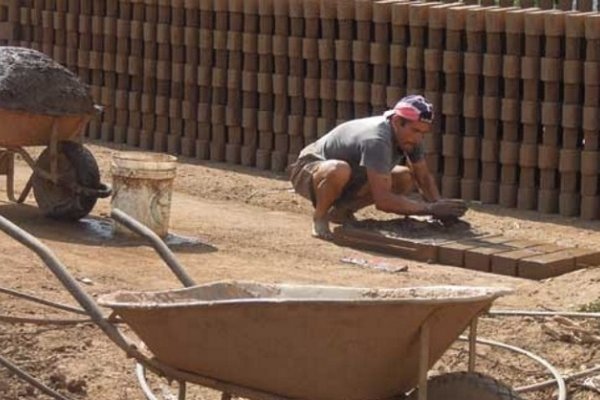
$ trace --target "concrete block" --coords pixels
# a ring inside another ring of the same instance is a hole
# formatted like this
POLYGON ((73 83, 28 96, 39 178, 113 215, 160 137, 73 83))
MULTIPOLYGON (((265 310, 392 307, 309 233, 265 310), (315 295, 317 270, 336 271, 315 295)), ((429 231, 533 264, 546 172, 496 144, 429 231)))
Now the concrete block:
POLYGON ((494 254, 508 251, 515 248, 505 243, 512 241, 512 239, 501 236, 493 236, 480 239, 477 241, 477 245, 468 249, 465 249, 464 254, 464 267, 468 269, 476 270, 484 272, 491 272, 491 256, 494 254))
POLYGON ((564 274, 573 271, 575 268, 575 258, 569 253, 569 249, 552 253, 529 257, 519 261, 518 270, 518 276, 523 278, 532 279, 544 279, 564 274))
POLYGON ((491 269, 493 273, 512 276, 518 276, 518 270, 519 260, 529 257, 546 254, 549 251, 556 251, 561 249, 557 246, 553 245, 540 245, 539 243, 528 241, 515 241, 508 244, 515 249, 509 251, 497 253, 491 256, 491 269))

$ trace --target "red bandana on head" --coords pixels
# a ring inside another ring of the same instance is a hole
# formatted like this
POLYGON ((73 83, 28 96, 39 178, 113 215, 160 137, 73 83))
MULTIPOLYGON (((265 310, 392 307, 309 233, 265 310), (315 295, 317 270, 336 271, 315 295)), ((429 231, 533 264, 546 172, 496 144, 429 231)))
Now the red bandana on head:
POLYGON ((389 118, 393 115, 397 115, 409 121, 420 121, 430 123, 433 121, 433 107, 423 96, 417 95, 411 95, 403 98, 395 105, 393 109, 388 111, 384 115, 389 118))

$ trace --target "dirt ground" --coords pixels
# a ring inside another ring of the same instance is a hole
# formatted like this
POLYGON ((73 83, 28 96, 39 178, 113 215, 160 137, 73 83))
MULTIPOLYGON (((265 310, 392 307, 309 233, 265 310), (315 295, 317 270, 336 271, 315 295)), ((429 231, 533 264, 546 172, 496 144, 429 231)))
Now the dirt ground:
MULTIPOLYGON (((310 204, 292 193, 284 176, 231 165, 180 158, 171 211, 171 232, 181 236, 199 238, 207 245, 175 246, 177 257, 195 279, 201 283, 228 279, 370 287, 397 287, 421 285, 459 284, 511 287, 515 293, 495 302, 495 308, 550 310, 577 310, 600 299, 600 268, 591 268, 541 282, 536 282, 411 261, 337 246, 310 236, 310 204), (342 263, 341 259, 349 257, 409 268, 404 272, 393 273, 342 263)), ((83 325, 62 327, 0 324, 0 353, 69 398, 134 400, 143 398, 134 375, 134 364, 93 325, 83 325)), ((0 213, 39 238, 55 252, 85 289, 94 296, 120 289, 150 290, 175 288, 180 286, 151 248, 137 241, 114 239, 110 234, 110 200, 100 200, 89 218, 74 224, 59 223, 42 218, 31 195, 25 205, 10 204, 1 193, 0 213)), ((565 325, 551 319, 484 317, 480 323, 480 336, 519 346, 545 357, 563 373, 570 373, 600 364, 600 342, 580 343, 574 329, 564 329, 565 325), (563 334, 553 337, 553 330, 563 334)), ((465 218, 477 229, 568 246, 597 247, 600 242, 600 223, 473 204, 465 218)), ((73 300, 35 255, 5 235, 0 235, 0 287, 14 289, 55 301, 74 304, 73 300)), ((501 350, 479 346, 478 368, 516 387, 547 379, 545 370, 523 357, 501 350)), ((55 318, 73 318, 72 314, 65 314, 0 294, 0 315, 55 318)), ((20 381, 0 367, 0 399, 43 399, 47 398, 20 381)), ((466 368, 465 344, 456 343, 434 369, 439 372, 466 368)), ((89 147, 97 158, 105 181, 110 182, 109 166, 112 152, 127 148, 90 142, 89 147)), ((570 398, 577 400, 600 399, 600 395, 577 384, 570 384, 570 398)), ((210 390, 191 387, 188 399, 217 399, 219 394, 210 390)), ((582 330, 600 337, 600 322, 580 322, 582 330)), ((22 188, 30 172, 22 162, 17 167, 17 185, 22 188)), ((549 390, 523 396, 529 399, 551 399, 556 394, 553 386, 549 390)), ((169 383, 152 378, 151 384, 158 393, 165 391, 169 383)), ((359 217, 390 218, 371 209, 360 212, 359 217)))

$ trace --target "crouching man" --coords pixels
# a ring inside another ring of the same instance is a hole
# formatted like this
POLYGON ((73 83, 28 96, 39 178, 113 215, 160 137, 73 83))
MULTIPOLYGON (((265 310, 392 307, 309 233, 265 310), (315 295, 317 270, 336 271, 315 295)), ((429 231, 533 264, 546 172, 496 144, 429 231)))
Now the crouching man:
POLYGON ((433 117, 433 107, 423 96, 411 95, 400 100, 393 108, 382 115, 348 121, 338 126, 322 137, 302 150, 297 161, 289 169, 290 177, 296 192, 311 201, 314 207, 312 235, 327 240, 333 238, 328 222, 341 223, 354 220, 354 212, 373 203, 378 210, 401 215, 430 215, 442 219, 461 217, 466 211, 466 205, 462 201, 442 199, 436 184, 425 162, 423 144, 424 134, 430 130, 433 117), (412 200, 405 196, 416 188, 422 194, 423 201, 412 200))

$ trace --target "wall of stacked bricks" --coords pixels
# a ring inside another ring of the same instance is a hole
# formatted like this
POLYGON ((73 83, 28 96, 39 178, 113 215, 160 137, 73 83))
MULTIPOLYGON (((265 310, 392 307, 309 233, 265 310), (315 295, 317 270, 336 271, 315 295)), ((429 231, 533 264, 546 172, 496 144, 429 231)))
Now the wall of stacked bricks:
POLYGON ((599 160, 600 54, 600 17, 589 0, 579 0, 575 11, 571 1, 539 1, 533 9, 533 1, 465 3, 416 2, 400 0, 0 0, 0 20, 5 44, 28 46, 43 51, 74 71, 91 86, 95 100, 106 108, 101 118, 90 125, 89 138, 135 146, 139 148, 283 172, 305 146, 342 121, 381 113, 405 94, 422 93, 435 104, 437 115, 432 132, 425 137, 426 159, 437 178, 444 196, 590 219, 600 218, 599 160))

